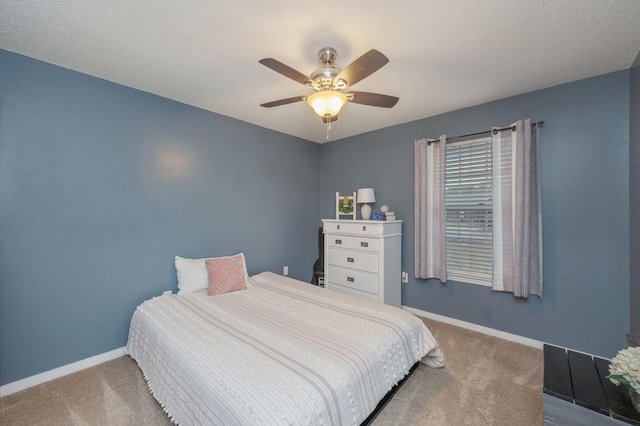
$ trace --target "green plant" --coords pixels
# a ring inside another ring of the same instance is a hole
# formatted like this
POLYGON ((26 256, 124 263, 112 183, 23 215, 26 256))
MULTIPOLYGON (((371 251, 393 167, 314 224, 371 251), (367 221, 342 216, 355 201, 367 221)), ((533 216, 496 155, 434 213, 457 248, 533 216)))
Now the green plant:
POLYGON ((353 200, 348 200, 348 201, 347 205, 344 204, 344 200, 340 199, 342 200, 339 200, 338 209, 340 213, 349 214, 353 213, 353 200))

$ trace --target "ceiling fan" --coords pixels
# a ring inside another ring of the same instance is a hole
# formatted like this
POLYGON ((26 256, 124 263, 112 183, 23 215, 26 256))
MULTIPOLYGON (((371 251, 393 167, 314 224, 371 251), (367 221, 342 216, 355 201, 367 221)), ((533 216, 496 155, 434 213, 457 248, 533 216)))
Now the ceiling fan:
POLYGON ((364 54, 343 69, 338 67, 334 64, 337 54, 334 48, 326 47, 319 51, 318 58, 321 66, 311 73, 309 77, 273 58, 260 59, 260 63, 277 72, 314 90, 313 94, 287 98, 261 104, 262 107, 269 108, 306 100, 309 104, 322 119, 324 123, 329 123, 337 120, 340 109, 348 102, 379 107, 392 108, 400 98, 376 93, 354 91, 344 92, 344 90, 362 80, 377 71, 390 60, 378 50, 373 49, 364 54))

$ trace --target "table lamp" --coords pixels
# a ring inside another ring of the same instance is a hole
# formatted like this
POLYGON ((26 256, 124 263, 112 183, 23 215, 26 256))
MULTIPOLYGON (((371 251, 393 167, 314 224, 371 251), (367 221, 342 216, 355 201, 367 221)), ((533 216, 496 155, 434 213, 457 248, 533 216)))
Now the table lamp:
POLYGON ((367 204, 376 202, 374 190, 373 188, 362 188, 357 190, 357 203, 364 203, 361 208, 361 215, 363 220, 369 220, 371 215, 371 207, 367 204))

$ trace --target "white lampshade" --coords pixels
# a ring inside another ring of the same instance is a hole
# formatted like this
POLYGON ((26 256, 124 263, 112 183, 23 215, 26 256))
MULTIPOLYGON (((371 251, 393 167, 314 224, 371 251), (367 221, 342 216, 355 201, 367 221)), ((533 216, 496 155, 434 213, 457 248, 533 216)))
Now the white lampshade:
POLYGON ((357 202, 360 203, 372 203, 376 201, 375 196, 374 189, 372 188, 361 188, 363 189, 358 189, 357 194, 357 202))
POLYGON ((347 98, 343 93, 331 90, 324 90, 315 93, 308 97, 307 102, 315 111, 320 117, 332 117, 338 114, 341 108, 347 102, 347 98))

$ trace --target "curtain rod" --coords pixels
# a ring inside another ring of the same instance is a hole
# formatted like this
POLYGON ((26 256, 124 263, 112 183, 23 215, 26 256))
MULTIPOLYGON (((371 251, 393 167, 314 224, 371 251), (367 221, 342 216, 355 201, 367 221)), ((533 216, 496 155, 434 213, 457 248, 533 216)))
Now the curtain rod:
MULTIPOLYGON (((474 136, 482 135, 491 133, 495 134, 499 131, 510 129, 515 132, 516 128, 514 124, 513 126, 509 126, 486 131, 479 132, 456 136, 446 138, 447 142, 451 141, 455 139, 459 139, 474 136)), ((543 127, 545 121, 539 121, 534 123, 533 122, 533 126, 543 127)), ((431 140, 427 142, 430 146, 432 142, 439 142, 439 140, 435 140, 431 140)))

